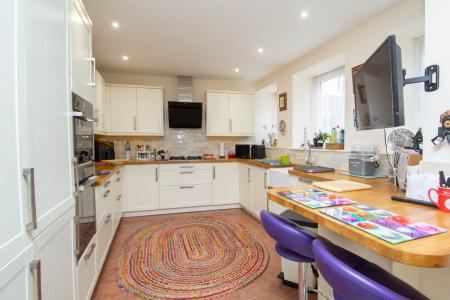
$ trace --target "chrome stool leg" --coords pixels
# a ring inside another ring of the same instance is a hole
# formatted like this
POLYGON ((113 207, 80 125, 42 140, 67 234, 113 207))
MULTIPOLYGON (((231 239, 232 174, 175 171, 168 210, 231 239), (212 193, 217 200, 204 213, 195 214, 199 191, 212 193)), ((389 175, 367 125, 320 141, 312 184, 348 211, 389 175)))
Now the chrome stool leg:
POLYGON ((317 289, 311 288, 308 287, 308 268, 312 265, 308 263, 299 263, 298 276, 298 295, 299 293, 298 299, 301 300, 307 300, 308 298, 308 292, 310 291, 316 293, 324 298, 328 300, 328 296, 324 293, 317 289))

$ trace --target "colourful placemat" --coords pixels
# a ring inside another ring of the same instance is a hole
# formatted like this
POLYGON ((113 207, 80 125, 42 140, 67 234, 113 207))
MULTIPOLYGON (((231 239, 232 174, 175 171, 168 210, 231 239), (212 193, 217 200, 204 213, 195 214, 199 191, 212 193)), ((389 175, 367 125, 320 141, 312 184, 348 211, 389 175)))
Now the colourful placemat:
POLYGON ((352 226, 368 233, 392 244, 396 244, 446 232, 448 230, 422 222, 410 223, 407 217, 401 216, 391 212, 367 205, 361 204, 356 204, 346 207, 330 208, 319 211, 352 226))
POLYGON ((300 204, 310 208, 322 208, 343 205, 356 203, 355 201, 336 195, 327 193, 320 190, 314 189, 308 190, 295 190, 278 192, 278 194, 284 197, 294 201, 300 204))

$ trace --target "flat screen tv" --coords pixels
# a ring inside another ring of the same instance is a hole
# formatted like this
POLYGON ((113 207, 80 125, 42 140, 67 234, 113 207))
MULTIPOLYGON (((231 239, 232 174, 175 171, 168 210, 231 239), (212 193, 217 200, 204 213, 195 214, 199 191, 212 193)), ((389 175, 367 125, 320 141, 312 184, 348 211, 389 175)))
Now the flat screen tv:
POLYGON ((356 72, 353 76, 353 85, 356 111, 355 118, 357 130, 366 130, 395 127, 404 125, 403 75, 401 53, 401 49, 396 43, 395 35, 389 36, 356 72))
POLYGON ((186 102, 168 101, 169 128, 202 128, 202 103, 194 102, 186 102))

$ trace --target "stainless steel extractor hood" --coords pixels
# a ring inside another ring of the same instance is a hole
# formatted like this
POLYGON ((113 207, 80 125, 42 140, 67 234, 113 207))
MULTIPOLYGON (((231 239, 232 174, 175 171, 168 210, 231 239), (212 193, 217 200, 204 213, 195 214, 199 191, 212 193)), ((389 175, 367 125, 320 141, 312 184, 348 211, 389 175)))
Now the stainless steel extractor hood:
POLYGON ((192 77, 188 76, 178 76, 178 95, 176 101, 181 102, 193 102, 193 87, 192 81, 193 83, 192 77))

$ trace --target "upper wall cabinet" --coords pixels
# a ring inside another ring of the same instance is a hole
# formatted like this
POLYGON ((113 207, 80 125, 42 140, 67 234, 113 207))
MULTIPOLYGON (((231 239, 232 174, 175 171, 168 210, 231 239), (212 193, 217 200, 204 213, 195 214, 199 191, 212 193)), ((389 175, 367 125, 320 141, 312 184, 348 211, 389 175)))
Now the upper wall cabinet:
POLYGON ((73 0, 70 19, 70 32, 72 67, 71 65, 72 81, 72 91, 74 92, 83 98, 93 103, 94 101, 94 93, 93 88, 95 85, 95 58, 93 57, 92 44, 92 24, 88 15, 81 1, 79 0, 73 0))
POLYGON ((233 92, 224 92, 208 91, 206 95, 207 103, 207 136, 253 136, 254 132, 254 98, 253 94, 233 92))
POLYGON ((162 88, 123 86, 108 85, 106 89, 107 101, 107 107, 109 110, 109 116, 107 117, 109 124, 109 130, 106 134, 115 135, 149 135, 160 136, 164 135, 163 110, 163 92, 162 88))
POLYGON ((106 108, 106 87, 105 82, 103 78, 100 73, 96 71, 95 81, 96 81, 94 92, 94 116, 97 120, 96 124, 94 129, 96 134, 101 134, 105 133, 108 129, 106 125, 107 124, 106 117, 107 117, 105 112, 106 108))

